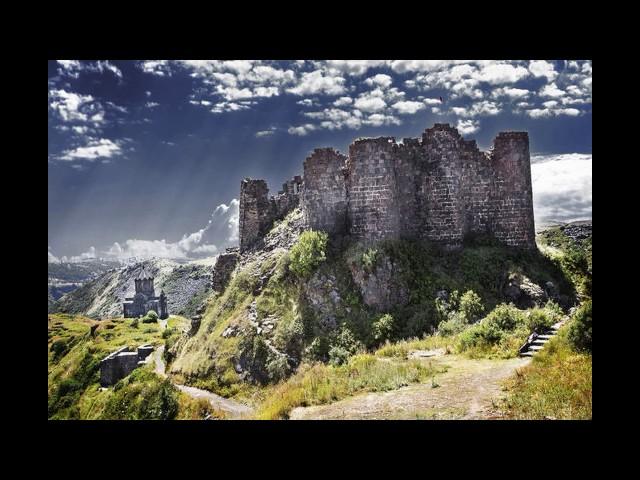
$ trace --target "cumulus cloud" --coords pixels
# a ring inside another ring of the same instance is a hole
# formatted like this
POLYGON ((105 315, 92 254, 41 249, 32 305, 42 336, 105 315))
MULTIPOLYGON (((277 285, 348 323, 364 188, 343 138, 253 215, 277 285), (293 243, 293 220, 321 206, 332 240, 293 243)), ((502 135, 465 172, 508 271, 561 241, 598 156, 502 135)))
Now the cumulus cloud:
POLYGON ((333 103, 334 106, 339 107, 345 106, 349 105, 353 103, 353 98, 349 97, 344 96, 346 97, 341 97, 339 98, 335 101, 333 103))
POLYGON ((371 68, 381 66, 388 62, 384 60, 328 60, 326 63, 329 68, 351 75, 358 76, 364 74, 371 68))
POLYGON ((120 142, 115 142, 107 138, 96 139, 90 138, 86 145, 66 150, 56 157, 58 160, 67 161, 83 160, 86 161, 94 161, 100 159, 106 159, 117 156, 122 154, 122 150, 120 142))
POLYGON ((309 124, 307 124, 302 125, 288 128, 288 133, 292 135, 302 136, 306 136, 309 132, 313 131, 317 128, 312 124, 307 123, 309 124))
POLYGON ((374 76, 367 79, 364 83, 369 86, 378 86, 383 88, 387 88, 391 85, 393 81, 391 76, 384 74, 378 74, 374 76))
POLYGON ((345 82, 345 78, 338 76, 332 76, 320 70, 304 73, 296 86, 291 88, 287 89, 288 92, 297 95, 315 95, 319 94, 332 95, 340 95, 346 92, 345 82))
POLYGON ((539 93, 541 97, 561 97, 565 95, 564 91, 558 88, 558 87, 555 83, 551 83, 542 87, 539 93))
POLYGON ((418 111, 426 108, 426 104, 422 102, 412 101, 399 101, 391 106, 401 114, 414 114, 418 111))
POLYGON ((49 246, 48 253, 48 263, 60 263, 60 259, 54 255, 51 251, 50 247, 49 246))
POLYGON ((457 121, 456 127, 461 134, 464 135, 472 134, 478 131, 480 127, 479 121, 473 120, 461 120, 461 119, 457 121))
MULTIPOLYGON (((103 252, 106 257, 124 260, 128 258, 144 259, 153 257, 180 260, 208 257, 216 254, 227 246, 235 245, 238 241, 239 211, 239 200, 234 199, 228 204, 219 204, 212 214, 206 226, 195 232, 183 235, 181 239, 175 242, 170 242, 165 239, 157 240, 129 239, 124 242, 114 242, 109 249, 103 252)), ((95 257, 95 248, 92 253, 95 257)))
POLYGON ((271 127, 267 130, 264 130, 256 132, 255 136, 258 138, 270 136, 274 134, 276 130, 276 128, 275 127, 271 127))
POLYGON ((542 60, 538 61, 530 61, 528 70, 536 77, 546 77, 549 81, 553 81, 558 75, 552 63, 542 60))
POLYGON ((537 223, 544 223, 556 221, 567 222, 592 218, 592 154, 565 154, 531 156, 532 163, 531 167, 532 175, 534 210, 535 218, 537 223))

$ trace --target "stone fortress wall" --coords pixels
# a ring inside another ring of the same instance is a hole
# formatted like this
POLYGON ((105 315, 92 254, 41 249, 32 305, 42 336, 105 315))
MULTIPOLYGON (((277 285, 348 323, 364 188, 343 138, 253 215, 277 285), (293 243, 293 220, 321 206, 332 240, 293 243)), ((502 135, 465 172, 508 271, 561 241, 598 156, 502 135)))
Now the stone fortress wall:
POLYGON ((277 196, 269 197, 266 181, 246 179, 241 182, 240 207, 240 251, 243 252, 258 243, 274 222, 301 204, 306 225, 310 228, 372 241, 390 238, 416 238, 425 239, 450 247, 459 247, 466 236, 473 233, 489 233, 507 245, 528 249, 535 248, 535 237, 528 133, 524 132, 499 132, 488 152, 479 151, 475 140, 464 140, 456 129, 447 124, 436 124, 424 132, 420 139, 406 137, 400 144, 392 137, 359 139, 350 145, 348 157, 330 148, 316 148, 304 162, 304 176, 287 181, 277 196))

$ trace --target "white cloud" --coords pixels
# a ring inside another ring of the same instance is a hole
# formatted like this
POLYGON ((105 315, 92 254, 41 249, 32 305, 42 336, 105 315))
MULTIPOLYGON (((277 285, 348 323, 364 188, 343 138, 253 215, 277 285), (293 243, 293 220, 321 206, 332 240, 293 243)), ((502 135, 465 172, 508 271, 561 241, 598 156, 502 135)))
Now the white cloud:
POLYGON ((369 86, 379 86, 383 88, 387 88, 392 84, 393 80, 391 76, 384 74, 378 74, 365 80, 365 84, 369 86))
POLYGON ((414 114, 418 111, 426 108, 426 104, 422 102, 412 101, 401 101, 396 103, 391 106, 401 114, 414 114))
POLYGON ((276 128, 274 127, 270 127, 270 129, 266 130, 259 131, 255 133, 255 136, 258 138, 270 136, 274 134, 276 130, 276 128))
POLYGON ((551 110, 547 109, 540 109, 536 108, 538 109, 534 109, 526 110, 526 112, 524 112, 532 118, 546 118, 552 116, 552 114, 551 110))
MULTIPOLYGON (((193 258, 200 258, 215 255, 221 249, 217 245, 227 246, 237 244, 238 238, 239 212, 239 202, 236 198, 228 204, 219 204, 212 214, 206 226, 199 230, 190 234, 186 234, 179 240, 175 242, 170 242, 165 239, 155 240, 127 239, 124 243, 114 242, 110 248, 103 253, 107 256, 122 259, 133 257, 140 259, 155 257, 183 260, 193 258)), ((95 248, 92 253, 95 257, 95 248)))
POLYGON ((367 95, 366 94, 359 97, 354 103, 354 107, 364 112, 377 112, 386 108, 386 102, 381 98, 377 96, 367 95))
POLYGON ((466 135, 474 133, 479 130, 479 121, 473 120, 463 120, 459 119, 457 123, 456 127, 462 135, 466 135))
POLYGON ((494 85, 497 84, 514 83, 528 76, 529 72, 526 68, 505 63, 501 63, 497 64, 490 64, 485 66, 475 75, 475 79, 494 85))
POLYGON ((303 73, 299 83, 294 87, 287 89, 288 92, 297 95, 315 95, 319 94, 332 95, 340 95, 346 92, 345 83, 345 79, 340 76, 333 76, 327 75, 321 70, 315 70, 315 71, 303 73))
POLYGON ((536 223, 555 221, 562 221, 566 222, 592 218, 592 154, 584 154, 573 153, 565 154, 538 156, 532 156, 531 164, 533 190, 534 212, 536 223))
POLYGON ((344 96, 346 97, 341 97, 339 98, 335 101, 333 103, 334 106, 339 107, 345 106, 349 105, 353 103, 353 98, 349 97, 344 96))
POLYGON ((516 88, 506 87, 501 87, 503 88, 498 88, 493 91, 491 96, 494 98, 498 98, 504 96, 506 96, 515 99, 526 98, 531 93, 529 90, 516 88))
POLYGON ((441 102, 439 98, 426 98, 422 101, 427 105, 441 105, 442 102, 441 102))
POLYGON ((62 89, 49 90, 49 105, 60 117, 64 121, 81 121, 85 122, 93 119, 94 115, 90 116, 90 112, 82 108, 86 105, 96 101, 91 95, 84 95, 68 92, 62 89))
POLYGON ((550 84, 546 85, 542 88, 539 93, 541 97, 551 97, 555 98, 564 96, 565 92, 557 87, 555 83, 550 84))
POLYGON ((310 107, 315 105, 314 101, 311 99, 302 99, 304 100, 297 101, 296 104, 307 107, 310 107))
POLYGON ((357 76, 364 74, 368 69, 384 65, 387 62, 383 60, 327 60, 326 65, 330 68, 339 71, 339 72, 357 76))
POLYGON ((369 115, 366 119, 362 121, 363 124, 368 125, 374 126, 376 127, 386 125, 400 125, 401 123, 399 119, 391 115, 387 115, 381 114, 376 113, 376 114, 369 115))
POLYGON ((287 128, 288 133, 292 135, 302 136, 306 136, 309 132, 315 130, 316 128, 314 125, 310 124, 306 124, 300 126, 287 128))
POLYGON ((48 253, 48 263, 60 263, 60 259, 53 254, 49 248, 48 253))
POLYGON ((105 138, 100 139, 89 139, 88 143, 84 146, 73 148, 62 152, 57 158, 58 160, 69 161, 81 160, 92 161, 103 158, 109 158, 120 155, 122 151, 120 144, 105 138))
POLYGON ((171 70, 170 65, 168 60, 154 60, 150 61, 145 61, 140 64, 143 72, 148 73, 159 76, 171 76, 171 70))
POLYGON ((501 110, 499 105, 493 102, 487 101, 482 101, 473 103, 468 107, 452 107, 452 111, 457 115, 466 118, 473 118, 477 116, 492 115, 497 115, 501 110))
POLYGON ((554 68, 554 66, 552 63, 542 60, 537 61, 531 61, 529 64, 529 71, 536 77, 546 77, 549 81, 553 81, 558 75, 554 68))
POLYGON ((146 102, 145 105, 148 108, 154 108, 160 105, 159 103, 155 102, 146 102))

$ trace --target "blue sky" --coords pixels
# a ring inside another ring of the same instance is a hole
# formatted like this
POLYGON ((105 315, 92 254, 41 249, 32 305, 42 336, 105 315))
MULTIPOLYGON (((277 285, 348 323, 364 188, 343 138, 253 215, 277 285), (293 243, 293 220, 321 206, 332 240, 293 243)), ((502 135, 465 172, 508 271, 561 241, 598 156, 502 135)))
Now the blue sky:
POLYGON ((528 130, 530 137, 536 223, 591 218, 592 70, 591 61, 416 61, 406 60, 344 61, 91 61, 59 60, 48 64, 48 225, 49 259, 116 258, 156 256, 181 259, 210 256, 237 242, 237 197, 242 177, 265 178, 274 194, 288 177, 302 173, 302 161, 314 147, 332 146, 344 152, 355 138, 365 136, 417 137, 435 122, 451 122, 466 138, 474 138, 486 150, 500 130, 528 130))

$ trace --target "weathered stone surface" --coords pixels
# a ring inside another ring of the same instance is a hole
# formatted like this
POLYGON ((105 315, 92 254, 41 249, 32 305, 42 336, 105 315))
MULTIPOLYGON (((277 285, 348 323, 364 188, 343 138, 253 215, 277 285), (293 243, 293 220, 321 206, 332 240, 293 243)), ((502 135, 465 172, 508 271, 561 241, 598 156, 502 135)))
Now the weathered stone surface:
POLYGON ((135 285, 135 293, 133 297, 125 297, 123 304, 123 317, 136 318, 144 315, 151 310, 155 311, 161 319, 165 319, 169 316, 167 304, 167 298, 163 290, 158 297, 155 295, 154 278, 152 274, 143 268, 134 281, 135 285))
POLYGON ((238 262, 240 255, 237 248, 228 248, 226 252, 218 256, 212 275, 212 287, 215 292, 223 292, 238 262))
POLYGON ((520 274, 512 274, 509 278, 503 290, 505 297, 519 308, 524 309, 542 305, 549 299, 547 293, 538 285, 525 276, 520 274))
POLYGON ((353 280, 358 287, 362 296, 363 302, 368 306, 379 312, 386 312, 394 307, 406 305, 409 299, 407 288, 401 284, 398 267, 386 257, 379 258, 373 271, 369 273, 355 264, 350 265, 353 280))
POLYGON ((464 140, 456 129, 447 124, 436 124, 424 132, 421 139, 406 138, 399 145, 392 136, 357 140, 349 148, 349 155, 345 156, 329 148, 316 149, 304 162, 304 178, 296 177, 291 185, 277 196, 269 199, 266 184, 260 180, 244 180, 241 185, 240 222, 240 251, 244 251, 264 237, 266 228, 297 205, 300 199, 298 192, 302 191, 302 207, 306 227, 368 240, 404 237, 423 238, 451 247, 458 247, 468 234, 489 233, 507 245, 523 248, 535 248, 535 233, 533 215, 529 142, 527 132, 499 132, 489 152, 481 152, 474 141, 464 140))
POLYGON ((103 388, 114 384, 129 374, 141 364, 143 364, 153 350, 153 346, 147 345, 142 345, 135 351, 130 351, 128 346, 122 347, 109 355, 100 362, 100 383, 103 388))

